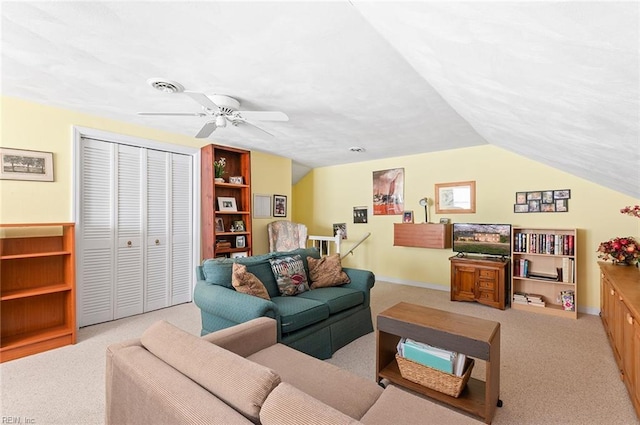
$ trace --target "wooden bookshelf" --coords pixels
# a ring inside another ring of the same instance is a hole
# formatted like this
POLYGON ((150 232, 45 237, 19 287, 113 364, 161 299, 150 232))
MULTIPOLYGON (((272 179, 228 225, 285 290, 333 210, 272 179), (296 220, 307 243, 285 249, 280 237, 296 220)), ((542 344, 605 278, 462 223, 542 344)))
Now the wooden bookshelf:
POLYGON ((0 361, 4 362, 76 342, 75 269, 75 236, 73 223, 38 223, 34 224, 0 224, 2 235, 0 239, 0 268, 1 280, 0 287, 1 319, 0 361))

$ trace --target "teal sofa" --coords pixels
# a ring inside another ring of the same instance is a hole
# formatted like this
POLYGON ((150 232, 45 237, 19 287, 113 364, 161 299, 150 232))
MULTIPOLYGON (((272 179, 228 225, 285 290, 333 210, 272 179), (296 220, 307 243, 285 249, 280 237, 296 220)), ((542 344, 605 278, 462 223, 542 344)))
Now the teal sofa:
POLYGON ((374 274, 369 271, 347 268, 343 268, 352 282, 341 286, 315 289, 293 296, 281 296, 268 259, 300 254, 308 275, 307 255, 319 259, 319 251, 313 248, 232 259, 207 259, 196 269, 198 280, 194 294, 194 302, 201 309, 202 325, 201 336, 260 317, 270 317, 277 321, 277 341, 319 359, 329 359, 334 352, 357 338, 373 331, 370 304, 370 291, 375 282, 374 274), (268 300, 236 291, 231 282, 232 268, 234 261, 246 265, 248 271, 257 276, 265 286, 272 300, 268 300))

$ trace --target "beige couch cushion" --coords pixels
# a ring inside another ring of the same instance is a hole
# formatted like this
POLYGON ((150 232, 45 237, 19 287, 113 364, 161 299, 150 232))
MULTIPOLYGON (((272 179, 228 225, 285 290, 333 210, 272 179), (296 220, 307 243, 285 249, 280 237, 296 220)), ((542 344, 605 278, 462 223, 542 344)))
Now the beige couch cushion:
POLYGON ((299 425, 303 424, 324 425, 350 425, 361 424, 358 421, 334 409, 287 383, 282 383, 272 391, 263 405, 260 414, 260 420, 262 425, 299 425))
POLYGON ((280 375, 282 381, 290 384, 302 391, 348 416, 359 420, 367 412, 383 391, 374 381, 366 379, 328 363, 302 353, 282 344, 275 344, 248 357, 248 359, 272 369, 280 375))
POLYGON ((390 384, 371 408, 360 420, 364 425, 387 425, 392 424, 415 425, 441 424, 454 425, 476 425, 480 422, 475 419, 423 398, 407 390, 402 389, 390 384))
POLYGON ((164 321, 158 321, 144 332, 141 338, 142 345, 157 357, 184 374, 202 386, 253 421, 258 421, 260 408, 268 395, 280 382, 280 377, 273 371, 188 333, 164 321))
POLYGON ((325 287, 337 286, 351 282, 347 274, 343 271, 339 254, 335 253, 318 259, 311 257, 307 257, 309 268, 309 275, 311 282, 310 288, 313 289, 325 287))
POLYGON ((247 266, 239 263, 234 263, 232 270, 232 284, 236 291, 268 300, 270 300, 270 297, 266 288, 262 282, 252 273, 247 271, 247 266))

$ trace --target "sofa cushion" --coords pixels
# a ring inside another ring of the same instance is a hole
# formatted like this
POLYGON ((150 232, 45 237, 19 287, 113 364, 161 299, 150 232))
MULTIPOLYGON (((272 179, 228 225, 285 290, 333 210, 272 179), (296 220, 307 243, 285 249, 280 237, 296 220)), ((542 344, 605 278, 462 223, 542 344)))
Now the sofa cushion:
MULTIPOLYGON (((324 361, 316 359, 282 344, 275 344, 249 356, 248 359, 272 369, 278 373, 282 381, 290 384, 313 397, 352 418, 359 419, 370 409, 383 392, 382 388, 376 384, 374 380, 362 377, 324 361)), ((403 423, 391 421, 390 423, 403 423)))
POLYGON ((309 266, 309 275, 311 282, 310 288, 312 289, 342 285, 350 282, 349 278, 342 268, 339 254, 336 253, 317 259, 310 257, 307 258, 309 266))
POLYGON ((274 389, 269 395, 264 403, 260 412, 260 420, 262 425, 298 425, 303 424, 326 425, 346 425, 361 424, 358 421, 321 402, 291 385, 283 382, 274 389))
POLYGON ((297 298, 301 298, 312 299, 323 303, 328 306, 330 315, 360 305, 364 302, 364 294, 362 291, 355 289, 339 287, 327 287, 325 288, 320 288, 303 293, 297 296, 297 298))
POLYGON ((143 333, 141 340, 144 347, 153 354, 203 387, 254 422, 258 420, 260 408, 268 395, 280 382, 280 378, 274 371, 253 362, 186 332, 164 321, 158 321, 143 333))
POLYGON ((292 296, 309 290, 307 275, 302 258, 298 255, 269 259, 281 295, 286 296, 292 296))
POLYGON ((280 313, 281 325, 281 332, 284 334, 300 329, 317 322, 327 319, 329 316, 329 307, 323 303, 312 299, 300 298, 299 296, 293 297, 288 297, 282 296, 280 297, 274 297, 270 300, 277 305, 280 313))
POLYGON ((254 274, 247 271, 247 266, 234 262, 232 276, 232 285, 237 291, 268 300, 271 300, 267 290, 264 285, 254 274))

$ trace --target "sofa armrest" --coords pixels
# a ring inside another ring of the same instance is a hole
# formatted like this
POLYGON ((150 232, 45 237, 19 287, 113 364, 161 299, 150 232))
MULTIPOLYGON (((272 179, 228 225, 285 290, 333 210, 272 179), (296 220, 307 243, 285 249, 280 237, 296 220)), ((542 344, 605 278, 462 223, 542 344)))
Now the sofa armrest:
POLYGON ((270 318, 262 317, 228 328, 213 332, 202 337, 205 340, 243 357, 247 357, 253 354, 277 343, 277 321, 270 318))
POLYGON ((204 281, 199 281, 196 285, 194 292, 194 302, 201 310, 210 314, 221 317, 229 321, 236 323, 242 323, 260 317, 268 317, 276 319, 280 316, 276 304, 271 301, 258 297, 246 294, 218 285, 208 283, 204 281))
POLYGON ((365 307, 370 305, 370 291, 373 287, 375 283, 375 275, 371 271, 359 269, 349 268, 344 268, 343 266, 343 271, 348 275, 351 281, 350 283, 343 285, 343 287, 355 289, 360 290, 365 294, 365 298, 364 303, 365 307))

